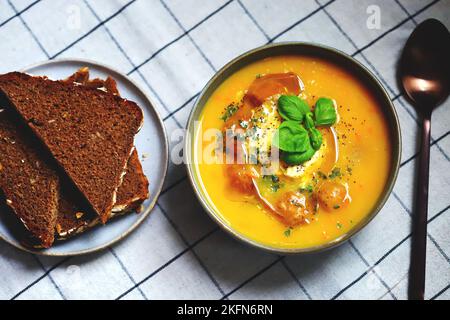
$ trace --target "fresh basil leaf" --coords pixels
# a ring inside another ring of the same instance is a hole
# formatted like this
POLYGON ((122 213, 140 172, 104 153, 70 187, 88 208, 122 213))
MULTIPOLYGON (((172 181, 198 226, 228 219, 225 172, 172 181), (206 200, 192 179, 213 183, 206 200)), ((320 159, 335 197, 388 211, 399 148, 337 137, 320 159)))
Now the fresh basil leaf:
POLYGON ((273 144, 278 148, 283 151, 292 152, 303 152, 307 150, 310 146, 309 136, 307 130, 297 122, 289 120, 282 123, 276 132, 273 139, 273 144))
POLYGON ((323 140, 321 132, 317 129, 316 128, 312 128, 309 130, 309 134, 311 142, 311 146, 312 146, 314 150, 319 150, 322 144, 323 140))
POLYGON ((308 104, 302 99, 297 96, 287 95, 281 95, 278 101, 278 111, 283 119, 287 120, 291 120, 301 122, 303 121, 304 117, 310 110, 308 104))
POLYGON ((322 97, 317 100, 314 111, 315 119, 316 126, 331 126, 336 123, 337 117, 336 109, 335 109, 333 101, 332 99, 322 97))
POLYGON ((281 157, 283 161, 290 165, 299 165, 311 159, 314 155, 316 151, 311 147, 304 152, 283 152, 281 157))
POLYGON ((306 129, 310 129, 315 127, 315 124, 313 118, 313 114, 312 112, 309 112, 305 115, 305 119, 304 124, 306 129))

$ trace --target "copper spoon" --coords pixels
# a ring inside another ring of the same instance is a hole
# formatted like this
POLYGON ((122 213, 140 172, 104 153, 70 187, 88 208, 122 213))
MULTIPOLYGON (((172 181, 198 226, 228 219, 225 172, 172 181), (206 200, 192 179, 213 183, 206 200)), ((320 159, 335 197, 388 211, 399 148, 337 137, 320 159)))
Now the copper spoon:
POLYGON ((422 119, 422 138, 420 151, 414 216, 413 220, 411 257, 409 279, 409 299, 418 300, 424 300, 427 227, 428 195, 429 177, 430 139, 431 119, 432 111, 447 98, 450 92, 450 33, 442 23, 435 19, 428 19, 417 26, 405 45, 399 64, 399 79, 406 93, 422 119))

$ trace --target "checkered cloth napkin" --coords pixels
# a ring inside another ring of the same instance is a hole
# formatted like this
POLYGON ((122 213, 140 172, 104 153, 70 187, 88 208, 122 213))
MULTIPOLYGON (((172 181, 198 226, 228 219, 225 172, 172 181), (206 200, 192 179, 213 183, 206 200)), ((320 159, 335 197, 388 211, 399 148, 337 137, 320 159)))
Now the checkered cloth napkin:
MULTIPOLYGON (((315 255, 280 257, 250 248, 226 236, 204 213, 187 181, 184 167, 171 164, 164 190, 150 218, 125 241, 98 254, 67 259, 39 257, 16 250, 5 243, 0 244, 0 298, 5 299, 201 299, 406 299, 409 260, 413 179, 417 153, 418 116, 401 94, 395 80, 395 65, 404 42, 417 24, 430 17, 438 18, 450 28, 450 0, 276 0, 71 0, 65 1, 33 0, 0 0, 0 73, 18 69, 42 60, 66 57, 93 59, 115 67, 141 84, 153 100, 169 132, 185 126, 188 115, 199 92, 211 76, 228 61, 242 52, 267 43, 289 40, 315 42, 335 47, 353 56, 371 69, 386 87, 394 103, 400 118, 403 140, 403 153, 400 173, 393 193, 383 210, 359 235, 337 249, 315 255)), ((450 299, 450 200, 449 196, 450 180, 450 100, 434 113, 432 134, 426 298, 450 299)))

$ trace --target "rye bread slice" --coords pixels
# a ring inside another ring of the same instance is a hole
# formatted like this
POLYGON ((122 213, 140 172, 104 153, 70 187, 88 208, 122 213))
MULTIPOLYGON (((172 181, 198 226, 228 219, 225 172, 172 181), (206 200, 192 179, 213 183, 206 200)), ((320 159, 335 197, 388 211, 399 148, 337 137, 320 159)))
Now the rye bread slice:
MULTIPOLYGON (((148 189, 149 185, 148 180, 143 171, 137 151, 135 147, 127 164, 126 172, 122 182, 117 192, 117 198, 109 219, 116 217, 121 216, 133 211, 139 212, 139 208, 149 195, 148 189)), ((58 240, 64 240, 81 233, 99 224, 98 216, 94 215, 90 212, 85 212, 75 205, 76 201, 68 201, 67 197, 61 197, 58 217, 56 227, 56 236, 58 240)), ((107 77, 106 80, 100 79, 90 79, 90 72, 88 67, 83 67, 63 81, 67 83, 74 83, 106 91, 115 95, 120 96, 116 82, 112 77, 107 77)))
POLYGON ((105 224, 116 201, 117 190, 122 181, 123 173, 132 150, 134 137, 141 127, 143 120, 142 110, 133 102, 121 98, 115 95, 93 88, 57 81, 53 81, 40 77, 34 77, 24 74, 15 72, 0 76, 0 90, 36 135, 48 149, 59 165, 83 195, 105 224))
MULTIPOLYGON (((3 192, 6 204, 8 205, 30 233, 33 245, 47 248, 51 246, 54 240, 54 231, 58 213, 59 181, 57 174, 47 166, 46 162, 35 148, 33 139, 25 133, 28 128, 22 128, 17 125, 18 121, 7 108, 0 108, 0 151, 0 188, 3 192)), ((24 233, 23 239, 29 243, 30 237, 24 233)))
MULTIPOLYGON (((134 150, 128 162, 127 170, 122 183, 117 192, 117 200, 111 213, 110 218, 121 216, 133 211, 139 212, 139 208, 143 202, 148 198, 149 194, 148 189, 149 183, 142 169, 138 154, 136 150, 134 150)), ((82 210, 76 205, 76 201, 70 201, 65 197, 61 197, 58 217, 56 225, 56 236, 58 240, 63 240, 81 233, 95 226, 100 223, 98 216, 89 212, 82 210)), ((66 194, 66 192, 61 193, 66 194)))

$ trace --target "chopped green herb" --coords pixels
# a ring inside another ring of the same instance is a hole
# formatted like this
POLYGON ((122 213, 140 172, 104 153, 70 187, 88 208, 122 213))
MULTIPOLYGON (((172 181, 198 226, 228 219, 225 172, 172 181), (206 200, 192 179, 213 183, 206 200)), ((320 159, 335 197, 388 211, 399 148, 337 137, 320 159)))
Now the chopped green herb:
POLYGON ((289 237, 291 234, 292 227, 290 227, 284 231, 284 235, 287 237, 289 237))
POLYGON ((333 169, 330 175, 329 176, 330 179, 333 179, 337 177, 341 177, 342 173, 341 175, 341 171, 340 168, 336 168, 338 167, 334 168, 333 169))
POLYGON ((242 120, 240 120, 239 123, 242 128, 245 129, 248 127, 248 121, 242 120))
POLYGON ((260 74, 256 74, 256 77, 257 79, 262 77, 262 74, 258 73, 260 74))
POLYGON ((338 222, 337 224, 337 228, 340 229, 342 228, 342 224, 338 222))
POLYGON ((318 171, 317 174, 319 177, 320 178, 326 180, 328 178, 327 175, 320 171, 318 171))
POLYGON ((270 188, 272 191, 273 192, 277 192, 283 185, 280 181, 279 177, 276 175, 267 175, 262 178, 270 182, 270 188))
POLYGON ((337 210, 338 209, 340 208, 340 205, 334 205, 333 208, 337 210))
POLYGON ((225 111, 220 118, 221 120, 226 121, 232 116, 236 113, 239 108, 238 106, 232 103, 226 107, 225 111))
POLYGON ((313 191, 313 186, 310 184, 304 187, 300 188, 300 192, 302 193, 306 192, 311 193, 313 193, 314 189, 313 191))

